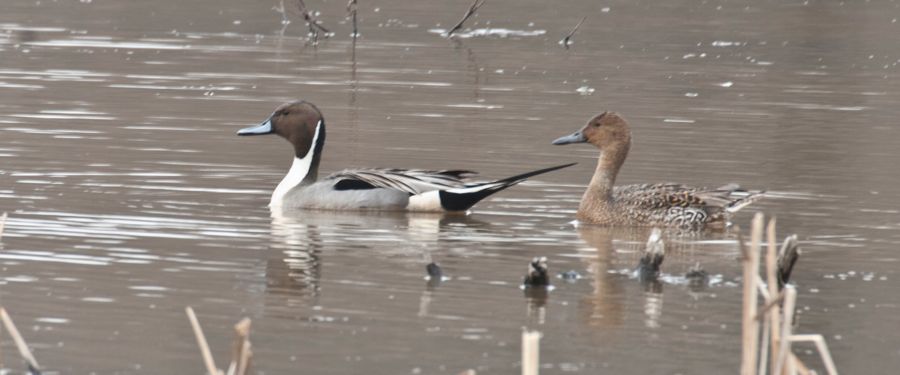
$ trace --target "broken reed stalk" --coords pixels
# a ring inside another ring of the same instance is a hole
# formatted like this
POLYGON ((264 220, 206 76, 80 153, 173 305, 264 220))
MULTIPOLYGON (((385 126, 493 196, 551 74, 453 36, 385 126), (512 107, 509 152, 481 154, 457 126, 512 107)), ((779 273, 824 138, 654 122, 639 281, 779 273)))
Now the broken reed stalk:
POLYGON ((819 353, 826 368, 827 373, 830 375, 836 375, 838 374, 829 350, 823 336, 819 334, 801 334, 799 335, 792 335, 791 340, 795 342, 810 342, 814 343, 819 353))
POLYGON ((483 5, 486 0, 475 0, 464 15, 462 19, 452 28, 446 33, 447 38, 457 31, 462 28, 463 24, 471 17, 476 13, 479 8, 483 5))
MULTIPOLYGON (((778 355, 776 361, 773 365, 773 370, 772 374, 780 374, 786 362, 794 362, 788 361, 791 347, 791 340, 790 340, 794 310, 796 299, 796 290, 792 285, 785 286, 784 317, 780 330, 780 334, 783 339, 779 341, 778 350, 778 355)), ((794 374, 794 371, 789 371, 788 374, 794 374)), ((777 329, 772 330, 777 332, 777 329)))
POLYGON ((569 34, 568 34, 560 41, 563 46, 567 49, 568 49, 570 44, 571 44, 571 39, 580 27, 585 21, 586 20, 586 16, 584 16, 575 26, 571 31, 569 34))
POLYGON ((355 39, 359 36, 357 24, 357 0, 349 0, 347 7, 348 14, 351 17, 353 30, 352 32, 351 37, 355 39))
POLYGON ((314 43, 317 43, 319 34, 320 32, 325 33, 326 37, 330 32, 330 31, 317 22, 318 21, 308 10, 303 0, 297 0, 298 4, 298 8, 304 20, 309 28, 309 34, 311 34, 313 38, 314 43))
POLYGON ((539 357, 541 333, 538 331, 526 331, 528 330, 522 332, 522 375, 538 375, 539 371, 540 361, 539 357))
POLYGON ((229 366, 227 373, 229 375, 241 375, 245 374, 246 370, 249 366, 249 360, 252 355, 250 351, 250 345, 249 336, 251 324, 251 320, 249 318, 245 318, 234 325, 235 333, 235 337, 232 348, 232 361, 229 366))
MULTIPOLYGON (((757 214, 752 222, 750 246, 745 246, 739 231, 738 236, 741 246, 744 270, 743 350, 741 368, 741 374, 776 375, 805 375, 813 373, 791 350, 792 343, 804 341, 814 342, 829 375, 837 375, 833 360, 822 335, 796 335, 792 333, 796 303, 797 293, 795 286, 785 285, 779 290, 779 273, 783 267, 776 252, 776 243, 775 220, 771 218, 766 228, 766 281, 759 274, 759 264, 762 247, 763 223, 763 214, 757 214), (759 336, 759 322, 763 323, 762 340, 759 336), (763 308, 759 309, 759 295, 764 302, 763 308)), ((789 236, 787 240, 796 241, 794 236, 789 236)))
POLYGON ((751 230, 751 241, 749 249, 745 253, 744 269, 743 276, 744 286, 743 290, 742 347, 741 375, 753 375, 757 366, 759 325, 755 317, 757 313, 757 298, 758 294, 756 282, 758 277, 760 248, 760 242, 762 238, 762 229, 763 217, 761 213, 757 213, 754 217, 751 230))
POLYGON ((1 215, 0 216, 0 238, 1 240, 4 232, 5 224, 8 214, 5 212, 1 215))
POLYGON ((458 374, 459 375, 477 375, 476 371, 472 369, 468 369, 458 374))
POLYGON ((2 307, 0 307, 0 320, 2 320, 4 326, 12 338, 22 358, 26 361, 28 368, 30 374, 40 374, 40 367, 17 328, 8 314, 6 310, 2 307))
MULTIPOLYGON (((768 243, 766 257, 766 267, 767 281, 769 300, 765 302, 767 305, 771 304, 771 308, 767 310, 770 318, 769 327, 778 327, 779 324, 780 310, 778 303, 772 303, 778 300, 778 281, 776 273, 778 267, 777 262, 775 226, 776 222, 775 218, 771 218, 768 223, 766 230, 767 240, 768 243)), ((770 347, 775 349, 782 339, 778 329, 770 329, 768 342, 763 344, 763 351, 768 352, 770 347)), ((774 371, 775 365, 771 364, 772 373, 777 374, 774 371)), ((766 365, 762 363, 761 367, 766 365)))
POLYGON ((186 307, 186 311, 203 358, 204 363, 208 373, 211 375, 224 375, 216 366, 211 353, 208 343, 197 318, 192 308, 188 306, 186 307))

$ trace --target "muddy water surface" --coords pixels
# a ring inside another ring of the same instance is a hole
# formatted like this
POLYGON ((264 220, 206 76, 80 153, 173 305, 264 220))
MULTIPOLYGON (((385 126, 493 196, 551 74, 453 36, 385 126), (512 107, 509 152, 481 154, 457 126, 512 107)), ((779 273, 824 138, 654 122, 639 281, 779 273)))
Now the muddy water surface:
MULTIPOLYGON (((676 282, 645 286, 627 276, 648 233, 644 230, 576 228, 571 224, 580 195, 593 169, 597 151, 585 145, 550 146, 551 139, 573 132, 597 111, 616 110, 631 120, 636 144, 619 180, 623 183, 673 181, 709 185, 736 182, 773 193, 735 218, 744 227, 755 210, 778 216, 779 234, 798 233, 804 253, 794 276, 800 293, 799 333, 823 333, 844 373, 889 373, 900 365, 900 273, 900 187, 897 165, 900 42, 897 5, 891 2, 593 2, 493 1, 483 7, 460 39, 446 40, 434 32, 455 22, 468 2, 360 2, 361 39, 353 45, 342 1, 306 1, 336 35, 314 47, 308 44, 300 21, 283 26, 274 1, 65 2, 4 0, 0 8, 0 211, 11 212, 0 247, 0 302, 11 311, 43 366, 59 373, 201 373, 203 367, 183 310, 189 304, 197 310, 221 366, 228 353, 231 325, 244 315, 253 319, 254 367, 258 373, 457 373, 470 367, 485 373, 517 373, 521 327, 541 330, 543 373, 703 374, 736 372, 739 361, 739 267, 734 234, 669 235, 665 275, 680 275, 698 263, 713 276, 712 285, 697 287, 676 282), (289 145, 275 137, 237 138, 235 130, 260 121, 280 102, 302 98, 320 105, 330 125, 322 172, 357 166, 475 169, 486 179, 577 160, 578 166, 539 177, 487 200, 465 217, 269 211, 268 194, 291 163, 289 145), (525 296, 518 286, 528 258, 548 255, 553 273, 574 270, 585 277, 573 283, 555 279, 556 289, 547 296, 525 296), (422 279, 428 258, 440 262, 451 279, 435 287, 422 279), (589 15, 568 52, 556 43, 584 15, 589 15)), ((5 339, 6 368, 21 368, 5 339)), ((816 368, 811 346, 798 351, 816 368)))

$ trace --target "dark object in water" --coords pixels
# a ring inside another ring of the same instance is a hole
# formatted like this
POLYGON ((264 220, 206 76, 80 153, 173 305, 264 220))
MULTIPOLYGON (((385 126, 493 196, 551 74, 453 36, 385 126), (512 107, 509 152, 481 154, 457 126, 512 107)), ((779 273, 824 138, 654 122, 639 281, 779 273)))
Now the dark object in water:
POLYGON ((571 43, 571 39, 578 30, 581 25, 583 24, 587 17, 585 16, 579 21, 571 31, 571 32, 564 37, 559 43, 563 45, 565 49, 569 49, 569 47, 571 43))
POLYGON ((528 270, 523 282, 524 287, 526 288, 545 287, 550 285, 548 273, 547 258, 545 257, 534 257, 532 261, 529 263, 528 270))
POLYGON ((708 272, 703 269, 698 262, 693 266, 689 269, 685 276, 691 289, 697 289, 702 288, 707 286, 709 281, 709 276, 708 272))
POLYGON ((443 277, 442 270, 440 266, 434 262, 430 262, 426 267, 427 274, 430 280, 436 280, 440 281, 443 277))
POLYGON ((455 32, 461 29, 466 20, 473 16, 478 9, 484 4, 485 0, 475 0, 472 4, 468 9, 461 20, 453 27, 447 31, 446 36, 449 37, 455 32))
POLYGON ((779 252, 777 262, 777 278, 779 291, 784 285, 788 283, 794 266, 798 259, 800 254, 799 245, 796 234, 794 234, 785 238, 782 246, 779 252))
POLYGON ((436 262, 430 262, 426 267, 427 276, 425 278, 427 281, 427 289, 432 290, 440 286, 445 279, 441 268, 436 262))
POLYGON ((642 281, 649 281, 658 279, 660 267, 665 257, 665 245, 661 237, 661 230, 655 227, 652 231, 643 254, 635 271, 638 277, 642 281))

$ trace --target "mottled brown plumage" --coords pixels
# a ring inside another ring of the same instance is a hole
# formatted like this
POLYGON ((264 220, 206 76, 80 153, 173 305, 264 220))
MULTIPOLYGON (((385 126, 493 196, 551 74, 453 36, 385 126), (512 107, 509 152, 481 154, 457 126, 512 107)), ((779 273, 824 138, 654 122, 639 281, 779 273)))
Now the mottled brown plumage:
POLYGON ((686 229, 723 228, 728 222, 729 215, 750 203, 761 195, 760 191, 752 192, 742 190, 736 185, 728 185, 718 188, 706 188, 667 183, 614 186, 616 177, 630 150, 632 136, 628 123, 617 113, 605 112, 594 117, 578 132, 555 140, 553 144, 590 143, 601 150, 597 167, 589 185, 582 198, 577 215, 579 221, 593 224, 647 226, 661 225, 686 229))

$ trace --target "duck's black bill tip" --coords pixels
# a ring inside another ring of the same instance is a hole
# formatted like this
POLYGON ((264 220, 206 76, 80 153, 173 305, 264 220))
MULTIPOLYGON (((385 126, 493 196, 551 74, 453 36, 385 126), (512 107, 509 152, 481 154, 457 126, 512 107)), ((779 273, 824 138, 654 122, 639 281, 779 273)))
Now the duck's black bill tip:
POLYGON ((579 131, 569 135, 558 138, 551 143, 554 145, 561 145, 577 143, 583 143, 588 141, 584 136, 581 131, 579 131))
POLYGON ((270 120, 266 120, 265 122, 259 125, 249 127, 245 128, 239 130, 236 134, 240 136, 259 135, 269 134, 273 132, 273 128, 270 120))

